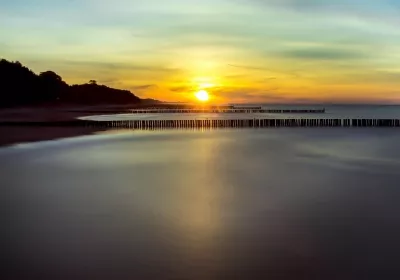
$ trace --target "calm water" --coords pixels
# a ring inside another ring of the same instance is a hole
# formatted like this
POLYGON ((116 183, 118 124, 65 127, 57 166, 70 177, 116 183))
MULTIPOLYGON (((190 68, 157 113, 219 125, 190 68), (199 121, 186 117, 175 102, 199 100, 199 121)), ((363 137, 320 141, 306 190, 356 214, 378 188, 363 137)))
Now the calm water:
POLYGON ((7 267, 5 279, 330 279, 400 279, 400 202, 400 129, 299 129, 183 131, 137 132, 123 131, 113 134, 77 138, 23 145, 0 149, 1 208, 3 215, 2 240, 7 267))
POLYGON ((320 109, 325 108, 326 112, 322 114, 261 114, 256 113, 252 114, 184 114, 177 113, 171 114, 129 114, 107 115, 103 115, 84 117, 82 119, 94 120, 98 121, 121 120, 150 119, 150 120, 193 119, 243 119, 266 118, 325 118, 348 119, 363 118, 367 119, 380 118, 393 119, 400 118, 400 106, 390 105, 275 105, 255 104, 245 105, 246 106, 260 106, 266 109, 320 109))

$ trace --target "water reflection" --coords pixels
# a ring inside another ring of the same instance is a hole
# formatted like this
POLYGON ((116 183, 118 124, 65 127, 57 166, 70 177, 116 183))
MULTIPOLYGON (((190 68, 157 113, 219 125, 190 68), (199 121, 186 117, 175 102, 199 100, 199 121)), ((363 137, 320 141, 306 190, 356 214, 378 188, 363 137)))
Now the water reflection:
POLYGON ((84 141, 56 141, 52 143, 39 143, 22 149, 15 147, 6 148, 0 155, 1 205, 10 217, 4 224, 11 234, 6 244, 10 247, 10 258, 16 265, 10 269, 15 279, 234 279, 378 279, 374 276, 389 274, 399 276, 396 262, 398 258, 400 225, 397 215, 400 209, 396 200, 400 193, 398 189, 400 153, 397 149, 400 133, 394 130, 381 130, 378 136, 374 130, 332 130, 280 129, 276 130, 238 130, 130 132, 89 137, 84 141))
POLYGON ((206 268, 216 261, 218 254, 216 250, 218 246, 218 239, 221 235, 223 224, 221 217, 222 200, 224 199, 221 193, 222 186, 218 176, 215 172, 213 164, 216 160, 215 155, 215 146, 222 143, 216 143, 213 139, 200 137, 190 142, 191 147, 186 147, 188 153, 184 156, 189 157, 183 160, 185 165, 189 165, 187 172, 183 172, 179 180, 181 194, 181 198, 178 204, 179 211, 178 215, 177 222, 182 234, 181 245, 184 250, 185 270, 194 278, 213 279, 211 269, 202 269, 199 276, 199 267, 206 268))

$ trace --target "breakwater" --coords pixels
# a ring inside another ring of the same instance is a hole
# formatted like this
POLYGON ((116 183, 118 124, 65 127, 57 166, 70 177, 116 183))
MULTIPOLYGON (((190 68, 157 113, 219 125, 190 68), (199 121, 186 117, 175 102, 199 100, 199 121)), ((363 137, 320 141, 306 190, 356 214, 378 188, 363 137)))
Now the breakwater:
POLYGON ((133 120, 111 121, 76 120, 69 121, 51 122, 0 122, 1 126, 36 126, 61 127, 70 126, 80 127, 119 128, 142 129, 187 128, 253 128, 286 127, 400 127, 400 119, 203 119, 201 120, 133 120))
POLYGON ((256 128, 279 127, 400 127, 400 119, 219 119, 205 119, 203 120, 140 120, 118 121, 86 121, 86 125, 90 125, 104 127, 129 128, 137 129, 148 128, 256 128))
POLYGON ((135 114, 164 114, 171 113, 169 114, 178 113, 185 113, 189 114, 200 113, 212 113, 216 114, 225 113, 243 113, 247 114, 256 113, 282 114, 321 114, 325 113, 325 109, 261 109, 261 107, 255 108, 244 108, 222 109, 217 108, 211 109, 135 109, 129 110, 130 113, 135 114))

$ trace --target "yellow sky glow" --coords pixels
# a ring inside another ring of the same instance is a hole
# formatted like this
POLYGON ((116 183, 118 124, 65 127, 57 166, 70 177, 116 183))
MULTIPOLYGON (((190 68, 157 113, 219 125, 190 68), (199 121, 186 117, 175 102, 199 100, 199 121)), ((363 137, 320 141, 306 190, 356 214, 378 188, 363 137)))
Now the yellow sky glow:
POLYGON ((68 84, 83 83, 93 79, 100 84, 131 91, 141 97, 169 101, 196 102, 195 93, 202 89, 207 90, 215 103, 262 102, 280 103, 297 102, 379 102, 389 103, 398 102, 400 98, 400 30, 394 7, 400 7, 400 0, 364 0, 348 8, 348 0, 337 0, 334 5, 325 0, 299 1, 252 0, 246 1, 206 0, 194 3, 190 0, 158 0, 138 1, 115 0, 111 2, 86 0, 67 2, 39 0, 20 5, 18 1, 10 1, 3 5, 0 20, 0 55, 6 59, 19 61, 36 72, 52 70, 59 74, 68 84))

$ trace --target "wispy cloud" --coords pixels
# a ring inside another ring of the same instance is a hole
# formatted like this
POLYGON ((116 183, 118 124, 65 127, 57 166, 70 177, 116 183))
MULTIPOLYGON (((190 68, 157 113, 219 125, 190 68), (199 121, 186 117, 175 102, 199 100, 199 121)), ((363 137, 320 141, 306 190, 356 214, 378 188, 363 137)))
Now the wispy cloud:
POLYGON ((175 92, 186 92, 193 91, 194 88, 192 86, 188 86, 184 85, 182 86, 178 86, 170 87, 169 90, 175 92))
POLYGON ((249 66, 243 65, 228 64, 228 66, 235 67, 235 68, 239 68, 251 70, 256 70, 267 71, 271 71, 270 69, 262 67, 249 66))
POLYGON ((140 91, 141 90, 147 90, 153 88, 157 88, 159 87, 155 84, 147 84, 145 85, 141 85, 132 87, 132 89, 140 91))
POLYGON ((229 79, 235 79, 244 78, 248 76, 249 75, 241 74, 235 74, 233 75, 225 75, 224 78, 229 79))
POLYGON ((111 62, 89 61, 80 61, 64 60, 62 64, 68 65, 72 65, 78 67, 88 67, 93 68, 95 67, 104 69, 115 70, 123 70, 138 71, 161 72, 175 72, 180 70, 176 68, 171 68, 159 66, 155 66, 143 64, 126 63, 118 62, 111 62))
POLYGON ((107 78, 103 79, 99 79, 98 82, 100 84, 113 85, 113 86, 121 84, 121 81, 119 79, 115 78, 107 78))
MULTIPOLYGON (((248 70, 263 71, 267 72, 276 73, 287 75, 294 77, 299 77, 299 73, 298 75, 297 71, 285 71, 272 69, 264 67, 251 66, 247 65, 242 65, 228 64, 228 66, 232 67, 245 69, 248 70)), ((271 79, 275 79, 275 77, 271 77, 271 79)))
POLYGON ((249 0, 254 4, 268 8, 272 8, 270 7, 303 13, 306 12, 318 13, 324 15, 328 13, 337 13, 339 12, 343 14, 350 13, 355 13, 358 15, 367 15, 373 12, 377 13, 384 12, 390 9, 399 8, 400 4, 397 0, 354 0, 350 1, 346 0, 337 0, 333 1, 321 0, 249 0))
POLYGON ((358 60, 367 58, 367 56, 360 51, 345 50, 341 49, 329 48, 300 48, 302 49, 297 49, 284 51, 280 52, 280 55, 285 58, 291 58, 305 60, 358 60))

